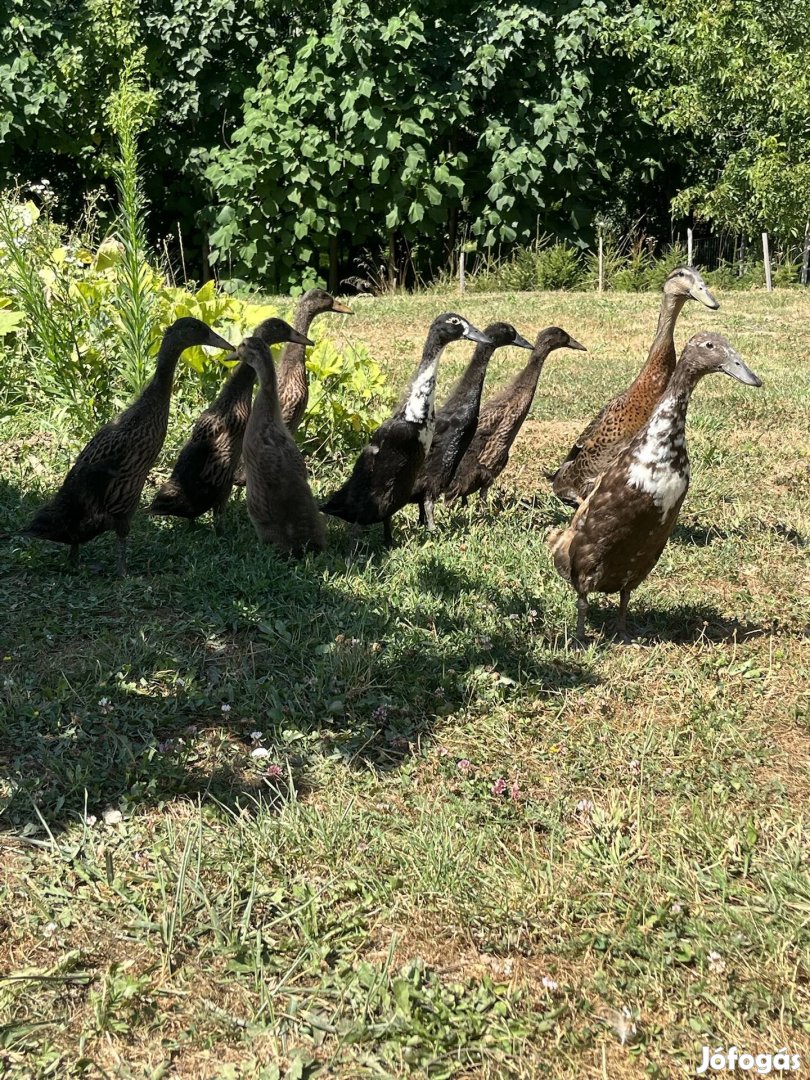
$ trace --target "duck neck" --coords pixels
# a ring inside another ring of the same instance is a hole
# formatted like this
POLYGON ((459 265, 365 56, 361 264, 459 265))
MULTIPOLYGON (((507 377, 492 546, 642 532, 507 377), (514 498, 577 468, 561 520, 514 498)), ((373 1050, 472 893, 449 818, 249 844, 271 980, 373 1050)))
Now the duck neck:
MULTIPOLYGON (((299 383, 303 392, 307 391, 305 358, 306 354, 306 346, 292 342, 286 342, 279 364, 279 379, 286 384, 291 381, 299 383)), ((309 329, 314 318, 317 313, 310 304, 302 300, 296 309, 293 321, 294 329, 307 337, 309 329)))
POLYGON ((518 404, 524 418, 531 406, 536 390, 539 378, 547 358, 551 350, 548 344, 544 342, 534 347, 528 363, 516 377, 506 392, 506 395, 518 404))
POLYGON ((180 344, 165 335, 158 352, 154 375, 142 392, 141 399, 165 402, 167 409, 170 399, 175 371, 181 354, 187 346, 180 344))
MULTIPOLYGON (((252 414, 256 416, 258 422, 265 421, 271 421, 283 427, 282 414, 278 394, 278 383, 275 365, 272 361, 268 364, 263 366, 258 374, 259 388, 253 403, 252 414)), ((245 364, 241 366, 249 366, 245 364)))
POLYGON ((675 369, 677 358, 674 339, 674 328, 687 297, 664 292, 656 333, 650 348, 647 360, 635 382, 649 383, 657 394, 663 393, 675 369))
POLYGON ((671 438, 684 435, 687 411, 693 390, 703 373, 692 366, 687 360, 680 363, 676 368, 665 391, 655 407, 645 430, 645 440, 661 442, 665 438, 671 438))
POLYGON ((495 350, 495 346, 491 344, 478 344, 468 365, 455 387, 449 396, 445 405, 470 398, 476 398, 480 399, 487 367, 495 350))
POLYGON ((225 381, 216 400, 216 407, 227 408, 246 398, 251 396, 256 377, 256 373, 252 366, 244 362, 240 362, 231 372, 229 376, 225 381))
POLYGON ((410 387, 402 412, 405 420, 422 426, 430 423, 434 415, 434 409, 437 368, 444 346, 435 334, 431 333, 426 341, 421 361, 410 387))

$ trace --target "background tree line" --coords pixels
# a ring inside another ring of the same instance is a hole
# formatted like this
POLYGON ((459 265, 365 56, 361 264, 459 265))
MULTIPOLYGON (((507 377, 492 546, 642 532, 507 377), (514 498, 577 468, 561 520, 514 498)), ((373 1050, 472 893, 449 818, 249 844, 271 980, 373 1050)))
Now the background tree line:
POLYGON ((589 243, 598 220, 626 227, 639 219, 658 237, 668 238, 672 212, 750 234, 767 227, 784 240, 802 236, 810 213, 810 0, 639 0, 551 0, 543 4, 449 0, 298 2, 279 0, 138 0, 7 0, 0 35, 0 165, 2 186, 48 179, 59 197, 59 213, 69 221, 79 216, 87 192, 111 189, 115 149, 108 108, 125 64, 137 64, 151 93, 140 150, 153 239, 183 234, 190 273, 201 276, 209 259, 219 274, 281 291, 335 282, 368 261, 394 279, 428 278, 443 268, 463 241, 491 253, 529 242, 541 233, 589 243))

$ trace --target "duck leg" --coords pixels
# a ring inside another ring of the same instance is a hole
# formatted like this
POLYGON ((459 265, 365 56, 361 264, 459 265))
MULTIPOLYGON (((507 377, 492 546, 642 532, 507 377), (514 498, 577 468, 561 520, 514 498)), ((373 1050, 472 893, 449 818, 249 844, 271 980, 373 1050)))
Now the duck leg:
POLYGON ((224 515, 224 506, 220 505, 214 507, 212 511, 213 517, 213 524, 214 532, 217 537, 223 537, 225 534, 225 529, 223 517, 224 515))
POLYGON ((421 507, 424 518, 423 523, 428 531, 434 531, 436 527, 434 519, 434 503, 431 497, 427 495, 422 502, 421 507))
POLYGON ((419 515, 418 520, 418 525, 425 527, 427 526, 427 518, 425 504, 425 497, 421 497, 417 499, 419 515))
POLYGON ((118 540, 117 541, 116 573, 118 577, 125 577, 127 573, 127 548, 129 528, 129 521, 120 521, 115 523, 115 529, 118 540))
POLYGON ((620 600, 617 619, 616 630, 618 639, 627 643, 630 639, 627 630, 627 621, 626 623, 627 608, 631 591, 628 587, 620 591, 620 600))
POLYGON ((394 546, 391 519, 390 515, 383 520, 383 535, 384 545, 389 549, 394 546))
POLYGON ((584 641, 585 637, 585 623, 588 605, 588 599, 587 594, 577 596, 577 617, 576 638, 580 641, 584 641))
POLYGON ((78 570, 80 565, 79 548, 79 543, 74 543, 70 545, 68 565, 71 570, 78 570))

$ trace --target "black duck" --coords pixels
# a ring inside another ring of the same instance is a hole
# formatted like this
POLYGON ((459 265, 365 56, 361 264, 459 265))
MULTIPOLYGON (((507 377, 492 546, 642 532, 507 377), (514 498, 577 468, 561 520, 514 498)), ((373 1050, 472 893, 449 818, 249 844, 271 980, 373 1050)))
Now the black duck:
POLYGON ((551 477, 554 492, 563 501, 575 507, 586 496, 599 474, 649 419, 656 404, 666 388, 676 365, 674 327, 679 315, 688 299, 696 300, 715 311, 720 305, 709 291, 700 273, 692 267, 678 267, 669 276, 663 286, 663 296, 657 329, 646 363, 630 387, 607 404, 581 434, 558 470, 551 477))
POLYGON ((431 530, 435 527, 433 509, 435 501, 447 490, 474 435, 478 423, 482 390, 488 364, 496 349, 511 345, 530 350, 534 347, 508 323, 494 323, 485 328, 484 333, 491 344, 478 343, 467 368, 436 415, 435 432, 424 464, 414 486, 411 499, 419 504, 419 522, 431 530))
POLYGON ((689 485, 690 469, 685 440, 685 420, 690 397, 697 382, 707 374, 720 371, 750 386, 761 386, 761 380, 746 366, 724 336, 704 333, 693 336, 685 347, 668 386, 649 420, 600 476, 566 529, 557 530, 549 536, 556 571, 571 584, 577 595, 577 638, 584 638, 588 594, 595 591, 620 594, 617 632, 626 637, 626 612, 630 594, 654 569, 674 528, 689 485))
POLYGON ((407 394, 392 416, 377 430, 361 453, 349 478, 322 506, 322 511, 357 525, 368 525, 382 521, 386 546, 392 543, 391 516, 410 501, 413 487, 433 438, 435 419, 434 405, 437 368, 442 351, 450 342, 465 338, 484 344, 489 344, 487 337, 459 315, 447 313, 436 318, 430 327, 420 363, 407 394))
POLYGON ((114 530, 118 538, 117 573, 122 576, 126 573, 126 549, 131 520, 136 510, 146 478, 162 447, 167 431, 173 377, 181 352, 195 344, 231 351, 232 346, 197 318, 180 318, 166 330, 158 353, 155 374, 136 401, 97 433, 81 452, 54 498, 39 510, 23 534, 70 545, 70 564, 78 566, 79 546, 106 531, 114 530))
POLYGON ((324 523, 309 487, 304 459, 282 417, 278 395, 275 365, 265 344, 255 336, 242 342, 238 350, 239 360, 252 366, 259 376, 259 387, 244 437, 243 451, 246 474, 246 494, 248 511, 260 541, 274 545, 283 553, 297 556, 308 550, 323 550, 326 542, 324 523))
MULTIPOLYGON (((153 515, 195 519, 209 510, 213 512, 215 532, 222 535, 222 515, 234 485, 237 467, 240 461, 244 436, 251 410, 251 404, 256 371, 250 363, 241 362, 231 373, 214 402, 199 417, 175 464, 171 475, 158 491, 149 509, 153 515)), ((302 349, 313 342, 281 319, 272 318, 262 322, 254 331, 254 336, 268 346, 284 341, 293 342, 302 349)))
POLYGON ((507 465, 511 448, 532 404, 538 380, 547 357, 553 350, 563 348, 586 351, 584 347, 561 328, 552 326, 541 331, 538 335, 528 364, 505 389, 488 400, 480 411, 478 425, 468 448, 447 490, 446 498, 450 500, 460 497, 464 500, 473 492, 487 490, 507 465))

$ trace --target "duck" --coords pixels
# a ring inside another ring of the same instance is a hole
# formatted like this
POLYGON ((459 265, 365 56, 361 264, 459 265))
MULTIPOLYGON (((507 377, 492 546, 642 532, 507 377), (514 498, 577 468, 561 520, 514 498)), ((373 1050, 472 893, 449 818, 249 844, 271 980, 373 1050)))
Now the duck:
POLYGON ((674 339, 674 329, 679 315, 687 301, 694 300, 715 311, 720 306, 697 269, 691 266, 678 266, 670 273, 664 284, 657 329, 644 366, 632 384, 623 392, 608 402, 577 439, 560 467, 550 477, 554 493, 566 504, 575 507, 585 498, 599 475, 611 460, 648 421, 657 402, 665 390, 675 368, 677 356, 674 339))
POLYGON ((438 316, 430 326, 420 363, 407 392, 392 416, 379 427, 359 456, 347 481, 320 506, 324 513, 341 518, 357 526, 364 526, 382 522, 384 542, 388 548, 393 544, 391 517, 410 501, 415 481, 424 462, 433 437, 435 425, 435 395, 437 371, 442 352, 449 343, 464 338, 483 345, 491 344, 488 338, 460 315, 450 312, 438 316))
POLYGON ((478 343, 467 368, 436 415, 435 430, 430 449, 412 490, 412 500, 419 505, 419 522, 431 531, 435 528, 434 515, 434 502, 447 490, 474 435, 478 422, 483 384, 488 364, 496 349, 511 345, 530 350, 534 347, 510 323, 499 322, 488 325, 483 332, 491 344, 478 343))
MULTIPOLYGON (((170 476, 157 492, 147 512, 155 516, 173 516, 194 520, 211 509, 213 513, 215 533, 220 536, 224 533, 223 512, 231 494, 242 452, 243 439, 250 414, 256 371, 250 363, 240 362, 226 380, 218 396, 196 421, 192 433, 180 452, 170 476)), ((282 342, 293 343, 302 350, 313 342, 304 334, 279 318, 270 318, 258 324, 253 335, 269 346, 282 342)), ((236 353, 228 359, 236 359, 236 353)))
POLYGON ((504 390, 489 399, 481 409, 475 433, 447 489, 445 497, 448 503, 460 497, 464 506, 469 496, 477 491, 486 492, 508 463, 510 450, 532 404, 540 374, 548 356, 553 350, 564 348, 587 352, 586 347, 573 338, 563 328, 551 326, 539 331, 527 365, 504 390))
POLYGON ((647 578, 659 560, 676 523, 690 483, 690 467, 685 438, 685 424, 688 405, 695 386, 706 374, 723 373, 749 386, 761 386, 761 379, 750 370, 725 337, 710 332, 694 335, 685 346, 670 382, 648 421, 603 472, 566 527, 550 533, 549 541, 556 572, 571 585, 577 596, 577 640, 584 641, 588 597, 591 592, 620 593, 617 629, 620 638, 627 639, 626 613, 631 592, 647 578))
POLYGON ((256 335, 242 341, 237 351, 240 361, 251 366, 258 376, 259 386, 244 436, 243 453, 246 475, 246 497, 248 512, 259 539, 264 543, 271 544, 284 554, 298 557, 308 551, 321 551, 326 545, 325 525, 309 486, 304 459, 282 417, 278 391, 276 369, 267 345, 256 335))
MULTIPOLYGON (((278 368, 278 394, 283 421, 291 432, 295 433, 305 414, 308 401, 308 386, 304 344, 292 338, 284 350, 278 368)), ((323 289, 315 288, 303 294, 296 309, 293 322, 295 330, 301 335, 306 336, 313 320, 317 315, 328 312, 352 315, 352 309, 323 289)))
POLYGON ((154 376, 133 404, 100 429, 80 453, 52 500, 39 510, 22 533, 27 536, 70 545, 69 563, 74 569, 79 565, 79 547, 107 531, 114 530, 118 539, 116 571, 119 576, 126 576, 127 543, 131 525, 147 476, 159 454, 167 433, 173 377, 182 352, 189 347, 202 345, 230 352, 234 348, 202 321, 192 317, 177 319, 166 329, 158 352, 154 376))

